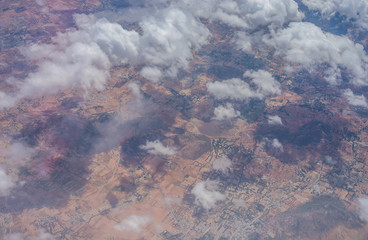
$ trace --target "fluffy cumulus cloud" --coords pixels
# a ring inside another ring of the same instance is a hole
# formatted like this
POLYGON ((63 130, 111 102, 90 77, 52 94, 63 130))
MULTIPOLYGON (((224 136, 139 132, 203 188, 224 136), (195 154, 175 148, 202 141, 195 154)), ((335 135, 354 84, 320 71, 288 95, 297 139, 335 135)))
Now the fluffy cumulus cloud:
POLYGON ((347 100, 350 105, 362 107, 367 107, 368 105, 366 99, 364 95, 355 95, 352 91, 351 89, 346 89, 343 93, 344 98, 347 100))
POLYGON ((321 12, 323 16, 328 18, 338 13, 341 15, 345 16, 359 26, 365 29, 368 29, 368 2, 363 0, 328 0, 330 1, 322 0, 302 0, 303 4, 305 4, 309 9, 313 10, 317 10, 321 12))
POLYGON ((141 53, 140 55, 145 63, 149 65, 150 68, 143 69, 145 75, 149 78, 148 73, 153 74, 153 80, 156 80, 160 76, 159 69, 154 67, 160 67, 165 75, 172 77, 176 76, 178 69, 187 67, 192 57, 192 49, 198 49, 201 45, 205 44, 209 33, 208 29, 202 24, 188 11, 178 8, 170 7, 159 11, 153 16, 146 19, 140 24, 144 33, 141 40, 141 53))
POLYGON ((273 25, 281 26, 285 23, 291 21, 298 21, 303 18, 303 14, 298 9, 298 4, 293 0, 283 0, 279 1, 267 0, 224 0, 226 1, 216 0, 211 1, 209 0, 202 1, 188 0, 183 0, 184 2, 194 14, 200 17, 209 19, 213 21, 219 21, 224 23, 233 27, 238 27, 246 29, 255 29, 260 26, 273 25))
POLYGON ((141 145, 140 148, 144 150, 145 150, 151 154, 171 155, 173 155, 177 152, 174 149, 168 146, 164 146, 159 140, 154 140, 156 141, 147 141, 145 145, 141 145))
POLYGON ((368 198, 359 198, 358 201, 359 214, 361 219, 367 222, 368 222, 368 198))
POLYGON ((222 201, 226 199, 225 195, 217 191, 218 187, 218 182, 214 181, 203 181, 198 183, 197 183, 192 190, 192 194, 194 194, 196 199, 196 201, 195 199, 196 204, 200 205, 204 208, 208 210, 214 207, 218 201, 222 201))
POLYGON ((293 22, 286 28, 273 32, 270 36, 266 36, 262 39, 266 44, 275 48, 276 54, 284 57, 284 59, 290 62, 299 64, 303 67, 310 71, 314 71, 319 66, 324 65, 328 66, 325 79, 332 84, 338 84, 341 80, 341 70, 345 68, 351 76, 351 83, 358 85, 367 85, 367 69, 368 57, 364 50, 363 46, 355 43, 345 36, 339 36, 324 32, 318 27, 311 23, 303 22, 293 22))
POLYGON ((215 160, 212 165, 212 168, 215 170, 220 171, 225 174, 227 174, 229 170, 229 169, 232 165, 232 164, 231 160, 227 157, 226 156, 222 156, 219 158, 215 159, 215 160))
POLYGON ((214 115, 213 119, 221 121, 222 120, 227 120, 235 118, 239 116, 240 116, 240 112, 234 109, 232 104, 231 103, 227 103, 225 106, 221 105, 215 108, 214 111, 214 115))
POLYGON ((280 95, 281 93, 280 83, 276 81, 270 73, 266 71, 262 70, 257 70, 259 71, 246 71, 243 76, 252 79, 252 83, 256 85, 256 93, 262 95, 263 97, 275 95, 280 95))
POLYGON ((270 116, 266 117, 268 118, 267 122, 268 120, 268 124, 273 125, 283 125, 282 120, 278 115, 273 115, 275 116, 270 116))
POLYGON ((271 142, 272 147, 281 151, 283 151, 283 146, 281 142, 276 138, 274 138, 271 142))
POLYGON ((251 79, 251 84, 248 83, 238 78, 228 79, 230 80, 218 81, 207 84, 207 88, 208 92, 218 99, 246 100, 250 98, 255 98, 262 99, 269 96, 281 94, 281 87, 279 82, 277 82, 269 72, 262 70, 256 71, 246 71, 243 76, 251 79))
POLYGON ((24 55, 38 66, 36 71, 31 73, 20 83, 16 86, 17 90, 12 96, 0 91, 0 107, 6 107, 13 106, 17 100, 26 97, 54 94, 60 90, 72 87, 87 89, 93 87, 101 91, 110 76, 109 72, 111 67, 123 64, 143 64, 142 76, 156 82, 165 76, 170 77, 175 77, 179 69, 188 67, 189 62, 192 58, 192 50, 197 49, 206 42, 209 32, 206 27, 197 20, 190 12, 174 7, 168 7, 157 11, 145 18, 139 23, 143 31, 142 35, 133 30, 129 31, 117 23, 111 22, 104 18, 98 19, 93 16, 81 14, 74 15, 76 28, 68 30, 64 33, 59 33, 55 36, 50 44, 34 44, 24 49, 24 55))
POLYGON ((203 1, 189 0, 183 0, 184 2, 193 13, 194 15, 213 21, 217 21, 238 29, 237 37, 234 40, 236 47, 248 53, 252 53, 252 45, 256 42, 258 42, 259 35, 253 31, 263 32, 263 27, 267 27, 270 29, 276 29, 291 21, 301 21, 304 16, 304 14, 298 10, 298 4, 293 0, 281 0, 277 1, 271 0, 208 0, 203 1), (250 36, 249 32, 253 32, 250 36))
POLYGON ((215 97, 215 98, 220 99, 226 99, 245 100, 249 98, 259 98, 263 97, 257 94, 253 91, 248 83, 238 78, 234 78, 228 80, 211 82, 207 84, 207 91, 215 97))
POLYGON ((130 215, 121 222, 113 227, 119 231, 126 231, 134 233, 140 233, 146 225, 150 223, 151 222, 151 218, 149 216, 143 215, 130 215))

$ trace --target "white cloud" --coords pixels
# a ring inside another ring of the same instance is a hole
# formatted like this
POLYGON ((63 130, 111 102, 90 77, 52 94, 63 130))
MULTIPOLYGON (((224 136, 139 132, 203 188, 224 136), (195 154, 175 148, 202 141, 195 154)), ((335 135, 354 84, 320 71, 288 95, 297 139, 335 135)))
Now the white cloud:
POLYGON ((218 186, 218 182, 214 181, 204 181, 197 183, 192 190, 192 192, 195 196, 196 198, 195 202, 199 205, 208 210, 214 207, 218 201, 222 201, 226 199, 225 195, 217 191, 218 186))
POLYGON ((268 116, 268 124, 273 125, 283 125, 282 120, 278 115, 273 115, 275 116, 268 116))
POLYGON ((244 32, 239 32, 237 35, 237 36, 233 41, 238 49, 243 51, 249 54, 253 53, 252 52, 252 47, 254 40, 254 35, 250 35, 244 32))
POLYGON ((241 100, 245 100, 249 98, 262 98, 262 96, 258 95, 250 88, 249 84, 245 82, 238 78, 234 78, 232 79, 226 80, 219 82, 221 81, 216 81, 212 83, 208 83, 207 86, 207 91, 215 97, 215 98, 220 99, 228 99, 241 100))
POLYGON ((159 140, 154 140, 156 141, 147 141, 145 145, 141 145, 140 148, 144 150, 145 150, 151 154, 156 154, 169 155, 173 155, 177 152, 176 151, 168 146, 164 146, 159 140))
POLYGON ((193 13, 196 16, 207 19, 211 21, 217 21, 236 28, 239 32, 236 34, 237 36, 233 41, 237 48, 249 54, 252 53, 252 45, 258 43, 261 36, 266 29, 265 28, 273 30, 279 28, 292 21, 301 21, 304 16, 304 14, 298 10, 298 4, 293 0, 281 0, 277 1, 271 0, 212 0, 213 1, 206 0, 202 1, 190 0, 184 0, 184 2, 193 13))
POLYGON ((59 33, 53 38, 51 44, 34 44, 24 49, 24 55, 39 66, 37 70, 29 74, 23 82, 17 85, 18 90, 13 96, 0 91, 0 107, 12 107, 19 99, 56 93, 61 90, 72 87, 88 89, 93 87, 101 91, 110 76, 110 67, 124 64, 139 65, 150 65, 143 68, 141 73, 146 78, 155 82, 159 81, 162 76, 175 77, 179 69, 184 69, 188 67, 189 61, 193 58, 192 50, 200 48, 206 41, 209 34, 208 29, 187 11, 172 7, 156 10, 152 15, 145 18, 139 23, 143 31, 142 35, 135 31, 128 31, 118 24, 111 22, 104 18, 98 19, 91 15, 78 14, 74 15, 76 29, 69 29, 64 33, 59 33))
POLYGON ((189 61, 193 58, 192 49, 197 49, 201 46, 206 43, 209 32, 207 28, 197 20, 190 12, 174 7, 170 7, 159 11, 153 16, 149 17, 140 23, 144 33, 141 40, 141 55, 143 58, 145 63, 165 69, 164 74, 170 77, 175 77, 179 68, 187 68, 189 61))
POLYGON ((8 195, 9 194, 11 189, 16 186, 15 182, 15 178, 7 174, 6 170, 2 168, 0 168, 0 196, 8 195))
POLYGON ((319 10, 325 18, 329 18, 334 15, 338 12, 341 15, 346 16, 350 20, 361 28, 368 29, 368 2, 363 0, 328 0, 330 1, 322 0, 302 0, 303 4, 305 4, 309 9, 314 10, 319 10))
POLYGON ((262 70, 254 71, 250 70, 245 72, 243 76, 247 77, 252 79, 252 83, 256 85, 256 90, 257 94, 261 94, 263 97, 275 95, 279 95, 281 94, 281 90, 280 83, 276 81, 270 73, 266 71, 262 70))
POLYGON ((272 24, 272 25, 281 26, 285 23, 291 21, 299 21, 303 18, 303 14, 298 9, 298 4, 293 0, 279 0, 281 1, 265 0, 260 1, 258 0, 220 0, 206 1, 184 0, 184 2, 194 14, 200 17, 209 19, 213 21, 219 21, 231 26, 247 29, 255 29, 261 26, 266 26, 272 24))
POLYGON ((348 101, 350 105, 362 107, 367 107, 368 105, 366 99, 364 95, 355 95, 352 91, 351 89, 346 89, 343 93, 344 98, 348 101))
POLYGON ((140 233, 146 225, 150 222, 151 222, 151 218, 149 216, 143 215, 131 215, 125 219, 120 223, 114 226, 115 229, 119 231, 127 231, 135 233, 140 233))
POLYGON ((240 116, 240 112, 234 109, 231 103, 227 103, 225 106, 221 105, 215 108, 214 111, 215 117, 214 115, 213 119, 221 121, 222 120, 228 119, 232 119, 237 117, 240 116))
POLYGON ((283 152, 283 146, 281 142, 276 138, 274 138, 271 143, 273 147, 283 152))
POLYGON ((359 213, 361 219, 367 222, 368 222, 368 198, 359 198, 358 201, 358 207, 360 212, 359 213))
POLYGON ((141 71, 140 73, 142 77, 143 77, 150 80, 155 83, 159 82, 163 75, 160 69, 156 67, 144 67, 141 71))
MULTIPOLYGON (((283 152, 284 151, 282 143, 276 138, 273 139, 265 138, 263 139, 265 143, 266 143, 269 148, 283 152)), ((260 145, 260 148, 263 152, 263 145, 260 145)))
POLYGON ((262 99, 269 96, 281 94, 281 90, 280 83, 276 81, 270 73, 266 71, 262 70, 256 71, 246 71, 243 76, 252 79, 250 83, 254 85, 254 89, 246 82, 238 78, 228 79, 230 80, 218 81, 207 84, 207 88, 208 92, 212 94, 215 98, 220 99, 246 100, 250 98, 255 98, 262 99))
POLYGON ((288 28, 282 29, 272 33, 271 36, 262 38, 266 44, 275 48, 276 54, 284 57, 286 61, 299 64, 308 70, 313 71, 321 65, 325 64, 329 67, 325 73, 327 81, 332 84, 338 84, 341 80, 340 69, 346 69, 351 76, 351 83, 358 85, 366 85, 368 84, 366 69, 367 69, 368 57, 365 52, 363 46, 355 43, 345 36, 339 36, 324 32, 318 27, 311 23, 303 22, 292 22, 288 28))
POLYGON ((215 171, 216 170, 223 172, 225 174, 227 174, 230 167, 231 167, 232 163, 230 159, 225 156, 222 156, 222 157, 215 159, 215 160, 212 165, 212 167, 215 171))
POLYGON ((139 99, 143 98, 140 88, 140 87, 137 83, 133 82, 132 82, 128 84, 128 86, 134 95, 139 99))

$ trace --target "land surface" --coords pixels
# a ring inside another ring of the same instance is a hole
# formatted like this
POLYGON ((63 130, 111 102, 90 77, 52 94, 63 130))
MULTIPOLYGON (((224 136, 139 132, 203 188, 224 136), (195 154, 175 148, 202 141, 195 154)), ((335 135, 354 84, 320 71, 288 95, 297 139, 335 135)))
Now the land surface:
MULTIPOLYGON (((359 218, 356 200, 368 193, 367 141, 367 109, 349 107, 335 92, 334 88, 317 81, 303 81, 312 77, 307 73, 296 76, 292 73, 285 74, 282 70, 282 59, 268 59, 264 52, 251 56, 233 49, 228 38, 233 31, 217 23, 206 23, 213 34, 211 43, 196 53, 190 67, 182 78, 157 85, 139 76, 138 69, 128 66, 117 67, 112 70, 111 77, 104 91, 90 90, 86 96, 83 90, 68 89, 55 95, 21 100, 17 106, 0 113, 1 135, 11 136, 37 149, 38 154, 20 166, 8 170, 22 182, 10 196, 0 197, 0 234, 21 233, 25 236, 37 236, 41 228, 58 239, 315 239, 368 239, 368 225, 359 218), (240 103, 243 110, 239 118, 226 121, 212 120, 213 109, 217 102, 205 89, 208 82, 242 76, 245 71, 263 66, 278 77, 283 89, 283 94, 263 101, 252 100, 240 103), (218 191, 227 197, 210 210, 196 203, 192 190, 197 183, 209 180, 219 181, 218 191), (149 216, 150 220, 141 232, 119 231, 115 228, 124 218, 132 214, 149 216), (128 87, 132 81, 140 82, 142 95, 151 105, 149 112, 131 113, 129 107, 136 97, 128 87), (160 139, 166 145, 173 146, 177 153, 170 156, 148 154, 138 147, 148 140, 160 139), (112 131, 102 127, 117 116, 124 116, 124 123, 112 125, 117 141, 111 145, 101 134, 101 130, 112 131), (225 155, 231 159, 232 165, 227 172, 214 170, 212 166, 215 159, 225 155), (276 114, 282 118, 283 126, 267 125, 267 116, 276 114), (283 146, 283 151, 272 148, 265 139, 278 138, 283 146), (357 114, 347 114, 346 109, 357 114)), ((45 1, 46 5, 42 8, 32 1, 0 1, 0 36, 1 48, 0 61, 8 64, 0 66, 2 90, 8 88, 5 79, 11 76, 24 77, 36 67, 25 61, 18 47, 25 43, 39 41, 47 43, 54 34, 73 26, 72 13, 95 13, 114 7, 116 3, 104 1, 45 1)), ((11 142, 3 139, 0 145, 5 149, 11 142)))

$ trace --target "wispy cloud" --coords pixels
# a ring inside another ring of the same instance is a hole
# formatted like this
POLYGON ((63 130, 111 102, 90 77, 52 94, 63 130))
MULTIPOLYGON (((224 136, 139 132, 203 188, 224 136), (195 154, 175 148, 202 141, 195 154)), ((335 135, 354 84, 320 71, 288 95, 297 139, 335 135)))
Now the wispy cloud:
POLYGON ((215 170, 220 171, 225 174, 227 174, 229 172, 229 168, 232 166, 232 162, 231 161, 228 157, 224 156, 222 156, 220 157, 215 159, 215 160, 212 165, 212 168, 215 170))
POLYGON ((145 215, 130 215, 119 223, 120 224, 115 225, 114 228, 119 231, 125 231, 135 233, 140 233, 146 225, 150 223, 152 219, 149 216, 145 215))

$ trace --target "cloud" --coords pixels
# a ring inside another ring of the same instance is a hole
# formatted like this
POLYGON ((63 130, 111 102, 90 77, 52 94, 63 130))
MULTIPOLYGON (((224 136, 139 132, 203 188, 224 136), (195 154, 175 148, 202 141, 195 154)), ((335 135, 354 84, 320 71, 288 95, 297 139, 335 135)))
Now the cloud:
POLYGON ((368 222, 368 198, 359 198, 358 201, 359 214, 361 219, 367 222, 368 222))
POLYGON ((143 99, 143 96, 141 92, 140 87, 137 83, 133 82, 132 82, 128 84, 128 86, 132 92, 137 98, 138 100, 143 99))
POLYGON ((167 146, 165 146, 158 140, 154 140, 156 141, 147 141, 145 145, 141 145, 140 148, 147 151, 148 153, 153 154, 172 155, 173 155, 177 152, 175 150, 167 146))
POLYGON ((275 95, 279 95, 281 94, 281 90, 280 83, 276 81, 270 73, 266 71, 262 70, 255 71, 249 70, 251 71, 246 71, 243 76, 247 77, 252 79, 252 83, 256 85, 256 90, 257 94, 261 94, 263 97, 275 95))
POLYGON ((23 52, 27 59, 37 64, 38 66, 37 70, 29 74, 26 78, 18 87, 18 91, 13 96, 0 93, 0 107, 9 107, 15 104, 15 102, 21 98, 54 94, 61 90, 71 87, 81 87, 86 89, 93 87, 102 90, 106 81, 109 76, 109 70, 112 65, 108 56, 98 44, 94 38, 92 30, 86 27, 93 23, 94 30, 101 29, 101 35, 107 34, 111 28, 119 29, 119 25, 110 23, 105 19, 97 20, 90 16, 82 15, 75 15, 75 21, 78 29, 70 29, 63 33, 59 33, 53 37, 50 44, 33 44, 28 47, 24 48, 23 52))
POLYGON ((216 81, 212 83, 208 83, 207 86, 207 91, 211 94, 217 99, 228 99, 241 100, 245 100, 249 98, 262 98, 261 96, 256 94, 251 88, 247 82, 245 82, 238 78, 235 78, 227 80, 221 81, 216 81))
POLYGON ((37 236, 25 236, 24 234, 20 233, 14 233, 5 235, 4 240, 52 240, 56 239, 54 236, 49 233, 48 233, 44 230, 40 230, 39 235, 37 236))
POLYGON ((283 152, 284 151, 282 143, 276 138, 272 139, 272 140, 268 138, 265 138, 263 139, 269 148, 283 152))
POLYGON ((221 171, 222 173, 227 174, 230 167, 231 167, 232 163, 230 159, 225 156, 222 156, 222 157, 215 159, 215 160, 212 165, 212 168, 215 170, 221 171))
POLYGON ((153 116, 157 109, 157 105, 143 98, 139 85, 133 82, 128 85, 135 97, 122 106, 119 114, 114 115, 109 121, 97 124, 97 129, 101 137, 95 140, 93 148, 96 152, 102 152, 116 147, 120 144, 133 137, 141 134, 145 134, 153 128, 157 128, 157 126, 150 126, 155 123, 155 119, 153 116))
POLYGON ((268 118, 268 124, 271 125, 283 125, 282 120, 278 115, 273 115, 275 116, 270 116, 266 117, 268 118))
POLYGON ((310 10, 317 10, 321 12, 323 17, 328 18, 332 17, 337 13, 346 17, 355 24, 364 29, 368 29, 368 1, 346 0, 331 0, 327 1, 323 0, 302 0, 303 4, 307 6, 310 10))
POLYGON ((331 165, 331 166, 336 164, 338 162, 331 157, 332 156, 327 155, 325 157, 324 155, 324 160, 326 164, 331 165))
POLYGON ((208 210, 214 207, 218 201, 222 201, 226 199, 225 195, 217 191, 218 186, 218 182, 214 181, 204 181, 197 183, 192 190, 192 192, 195 196, 196 198, 195 202, 199 205, 208 210))
POLYGON ((227 103, 225 106, 221 105, 215 108, 214 111, 214 115, 213 119, 221 121, 222 120, 232 119, 237 117, 240 116, 240 112, 234 109, 232 104, 231 103, 227 103))
POLYGON ((367 56, 362 45, 355 43, 345 36, 339 36, 324 32, 318 27, 311 23, 305 22, 294 22, 289 24, 288 28, 283 29, 273 32, 269 35, 264 37, 263 41, 268 45, 275 48, 275 54, 282 56, 289 62, 299 64, 306 69, 310 71, 314 71, 319 67, 324 64, 328 66, 325 79, 331 84, 339 84, 341 81, 341 70, 345 68, 351 76, 351 83, 358 85, 367 85, 367 76, 366 72, 368 60, 367 56))
POLYGON ((16 187, 17 177, 13 174, 8 174, 9 168, 16 168, 18 167, 27 160, 34 156, 35 150, 26 146, 19 142, 15 142, 7 146, 0 148, 0 157, 6 160, 3 165, 0 165, 0 196, 10 195, 10 190, 16 187))
POLYGON ((127 30, 117 23, 111 22, 105 18, 98 19, 92 15, 78 14, 74 15, 76 27, 68 30, 53 37, 50 44, 33 44, 24 48, 23 52, 27 59, 37 64, 37 70, 29 74, 25 79, 14 86, 16 90, 14 94, 7 94, 0 91, 0 107, 12 107, 20 98, 49 95, 68 88, 81 88, 85 89, 94 88, 102 91, 106 82, 110 76, 110 67, 125 64, 144 66, 141 72, 142 76, 155 82, 159 81, 163 77, 175 77, 180 69, 186 69, 190 61, 193 57, 192 52, 205 44, 210 33, 207 28, 194 17, 190 12, 174 7, 169 7, 155 11, 149 16, 144 18, 140 23, 143 33, 127 30))
POLYGON ((34 156, 36 152, 36 150, 27 146, 20 142, 14 142, 9 145, 5 147, 0 147, 0 157, 4 158, 6 160, 6 164, 9 166, 16 166, 20 163, 22 163, 28 159, 34 156))
POLYGON ((352 91, 351 89, 345 89, 343 93, 344 98, 348 101, 350 105, 362 107, 367 107, 368 105, 366 99, 364 95, 355 95, 352 91))
POLYGON ((143 72, 149 80, 157 81, 159 73, 157 67, 161 69, 162 74, 169 77, 175 77, 179 69, 187 69, 189 62, 193 57, 192 50, 198 49, 207 42, 207 39, 210 34, 208 29, 201 23, 188 11, 174 7, 170 7, 158 11, 154 16, 149 17, 141 22, 140 24, 143 30, 143 35, 141 39, 140 50, 140 55, 143 59, 143 62, 148 65, 149 68, 143 69, 143 72), (149 78, 147 72, 154 73, 152 78, 149 78))
POLYGON ((274 147, 274 148, 279 150, 283 152, 283 146, 280 141, 276 138, 274 138, 271 142, 272 147, 274 147))
POLYGON ((245 52, 246 53, 251 54, 252 52, 252 47, 255 37, 254 35, 250 35, 244 32, 238 32, 236 37, 233 41, 233 42, 236 46, 236 48, 245 52))
POLYGON ((0 196, 8 195, 9 194, 11 189, 16 186, 15 182, 15 178, 7 174, 6 170, 2 168, 0 168, 0 196))
POLYGON ((228 79, 230 80, 218 81, 207 84, 207 88, 208 92, 218 99, 246 100, 250 98, 255 98, 262 99, 269 96, 281 94, 281 90, 280 83, 276 81, 270 73, 266 71, 262 70, 256 71, 246 71, 243 76, 251 79, 251 84, 255 86, 252 87, 246 82, 238 78, 228 79))
POLYGON ((155 83, 159 82, 163 75, 162 71, 159 68, 155 67, 144 67, 141 71, 140 73, 142 77, 143 77, 150 80, 155 83))
POLYGON ((265 30, 279 28, 292 21, 301 21, 305 15, 298 10, 298 4, 293 0, 279 0, 281 1, 265 0, 260 1, 258 0, 218 0, 208 1, 184 0, 184 2, 193 14, 201 18, 207 19, 211 21, 220 22, 234 28, 237 32, 236 37, 233 41, 237 48, 249 54, 252 53, 252 45, 257 43, 265 30))
POLYGON ((115 229, 119 231, 127 231, 135 233, 140 233, 146 225, 150 222, 151 222, 151 218, 149 216, 143 215, 131 215, 125 219, 120 223, 114 226, 114 230, 115 229))
POLYGON ((249 0, 245 1, 239 0, 228 0, 222 1, 220 0, 206 1, 184 0, 184 2, 193 13, 197 16, 215 21, 219 21, 233 27, 237 27, 245 29, 256 29, 261 26, 274 25, 281 26, 287 22, 292 21, 300 21, 304 15, 298 9, 298 4, 293 0, 283 0, 279 1, 265 0, 261 1, 257 0, 249 0))

